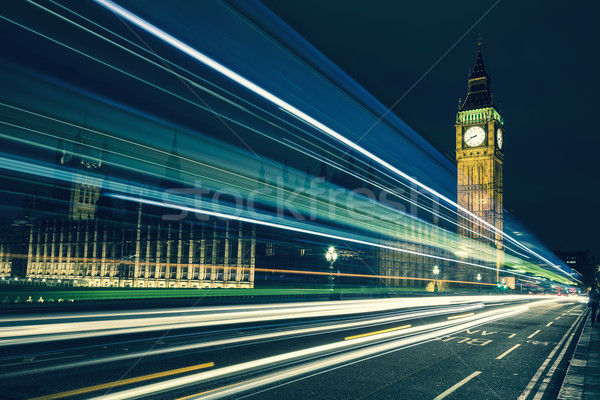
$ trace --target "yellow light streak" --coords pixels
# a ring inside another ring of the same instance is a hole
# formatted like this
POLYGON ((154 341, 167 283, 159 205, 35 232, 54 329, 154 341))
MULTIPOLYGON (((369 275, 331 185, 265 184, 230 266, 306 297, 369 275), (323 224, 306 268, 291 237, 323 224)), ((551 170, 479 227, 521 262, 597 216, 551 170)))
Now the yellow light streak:
POLYGON ((472 312, 472 313, 465 314, 453 316, 451 316, 447 318, 449 320, 462 318, 474 315, 475 313, 472 312))
POLYGON ((125 379, 108 383, 96 385, 79 389, 34 398, 29 400, 45 400, 58 399, 91 392, 103 389, 107 389, 115 387, 158 378, 211 367, 215 366, 213 362, 212 362, 176 369, 152 374, 145 375, 133 378, 125 379))
POLYGON ((350 340, 358 338, 366 337, 379 334, 405 329, 411 327, 410 323, 409 325, 405 325, 398 327, 368 333, 346 337, 345 336, 344 340, 350 340))

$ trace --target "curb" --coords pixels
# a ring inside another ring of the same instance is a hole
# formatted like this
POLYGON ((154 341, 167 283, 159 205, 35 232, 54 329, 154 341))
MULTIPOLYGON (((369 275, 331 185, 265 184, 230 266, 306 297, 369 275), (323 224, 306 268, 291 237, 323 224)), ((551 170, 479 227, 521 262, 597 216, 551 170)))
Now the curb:
POLYGON ((587 313, 585 325, 580 336, 568 368, 561 388, 558 395, 557 400, 578 400, 583 399, 583 395, 585 379, 585 375, 587 367, 592 330, 592 324, 589 318, 589 308, 585 311, 587 313))

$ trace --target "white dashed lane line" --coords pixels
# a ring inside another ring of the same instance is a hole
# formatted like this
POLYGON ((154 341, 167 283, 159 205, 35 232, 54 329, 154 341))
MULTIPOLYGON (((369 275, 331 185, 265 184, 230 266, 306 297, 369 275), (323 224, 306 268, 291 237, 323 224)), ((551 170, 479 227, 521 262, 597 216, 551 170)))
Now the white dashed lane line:
POLYGON ((551 325, 552 325, 553 322, 549 322, 549 323, 545 325, 547 327, 551 325))

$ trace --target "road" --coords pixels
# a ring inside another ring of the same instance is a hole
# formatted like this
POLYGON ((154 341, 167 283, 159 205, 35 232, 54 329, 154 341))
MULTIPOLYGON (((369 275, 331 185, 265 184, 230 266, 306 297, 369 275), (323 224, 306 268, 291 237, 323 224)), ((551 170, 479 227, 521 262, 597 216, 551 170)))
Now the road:
POLYGON ((208 398, 297 399, 507 399, 553 399, 558 392, 586 307, 576 299, 533 296, 505 296, 439 297, 211 307, 199 309, 177 309, 14 316, 0 320, 0 392, 5 399, 151 398, 156 399, 208 398))

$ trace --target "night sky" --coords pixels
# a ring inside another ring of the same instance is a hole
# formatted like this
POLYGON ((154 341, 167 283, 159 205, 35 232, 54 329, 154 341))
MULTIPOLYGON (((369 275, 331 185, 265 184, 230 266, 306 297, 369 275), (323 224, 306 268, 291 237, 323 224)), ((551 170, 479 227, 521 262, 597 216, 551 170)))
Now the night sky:
POLYGON ((507 0, 446 2, 334 1, 307 0, 295 1, 264 0, 265 4, 323 53, 443 153, 454 159, 455 133, 454 124, 458 101, 466 95, 468 73, 475 60, 478 34, 483 36, 483 58, 492 81, 494 99, 505 121, 504 204, 551 249, 567 251, 590 249, 596 256, 600 255, 600 217, 597 212, 600 190, 597 175, 600 171, 598 152, 600 138, 597 128, 600 59, 597 50, 599 34, 600 5, 594 2, 522 1, 507 0))

